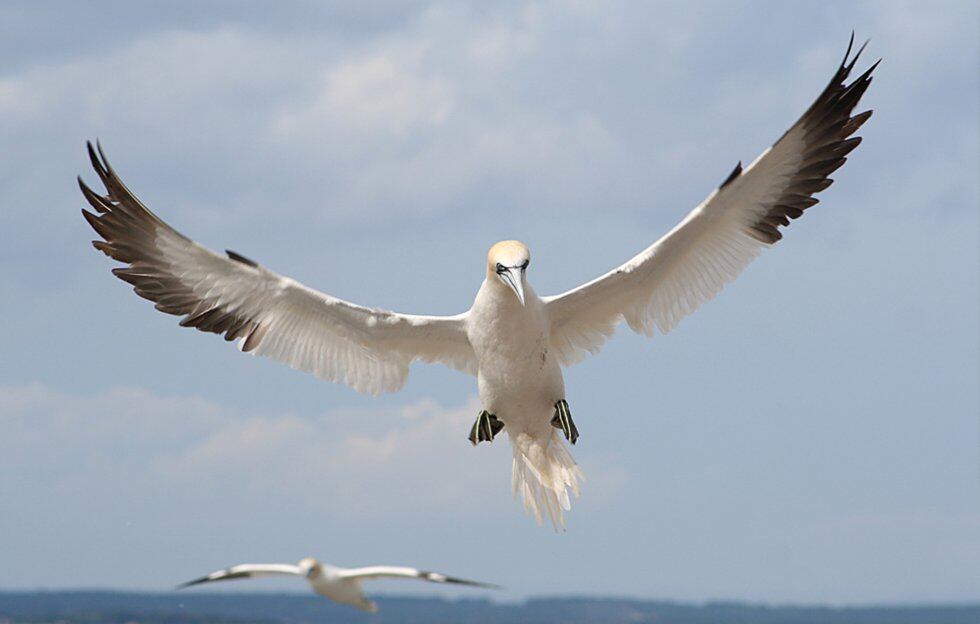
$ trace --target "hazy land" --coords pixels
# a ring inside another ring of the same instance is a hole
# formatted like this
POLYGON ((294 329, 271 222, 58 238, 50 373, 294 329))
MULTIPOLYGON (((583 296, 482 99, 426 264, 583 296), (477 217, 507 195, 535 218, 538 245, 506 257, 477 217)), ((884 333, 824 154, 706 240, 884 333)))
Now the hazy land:
POLYGON ((589 623, 618 624, 652 623, 667 624, 980 624, 980 604, 951 605, 831 607, 821 606, 775 606, 734 602, 719 602, 702 604, 606 598, 537 598, 518 603, 498 603, 484 599, 449 600, 438 598, 383 596, 376 598, 382 610, 377 614, 365 614, 314 596, 291 594, 249 593, 141 593, 80 591, 76 592, 0 592, 0 624, 134 624, 199 624, 294 624, 317 623, 350 624, 369 622, 380 624, 582 624, 589 623))

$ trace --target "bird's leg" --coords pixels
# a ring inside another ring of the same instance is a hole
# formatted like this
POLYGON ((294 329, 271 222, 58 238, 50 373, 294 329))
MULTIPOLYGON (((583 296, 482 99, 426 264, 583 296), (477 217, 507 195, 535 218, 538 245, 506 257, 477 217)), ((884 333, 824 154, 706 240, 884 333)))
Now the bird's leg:
POLYGON ((568 441, 574 445, 579 437, 579 433, 572 419, 567 401, 562 399, 555 403, 555 413, 550 422, 556 428, 561 429, 568 441))
POLYGON ((494 438, 504 427, 504 423, 499 420, 495 415, 483 410, 479 415, 472 428, 468 438, 475 447, 480 442, 492 442, 494 438))

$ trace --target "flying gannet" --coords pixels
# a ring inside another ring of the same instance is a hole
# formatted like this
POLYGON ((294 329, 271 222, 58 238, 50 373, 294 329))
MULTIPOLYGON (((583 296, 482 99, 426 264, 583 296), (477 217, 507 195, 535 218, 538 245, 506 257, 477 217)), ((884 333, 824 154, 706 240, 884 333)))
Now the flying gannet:
POLYGON ((365 611, 374 612, 378 611, 377 605, 365 596, 361 587, 361 581, 386 578, 398 578, 419 579, 437 583, 445 583, 495 589, 501 589, 495 585, 462 579, 433 572, 423 571, 407 567, 375 566, 347 569, 322 563, 311 557, 307 557, 295 564, 242 564, 223 569, 177 586, 179 589, 211 582, 279 575, 292 575, 306 578, 314 592, 336 602, 352 606, 365 611))
POLYGON ((864 47, 851 59, 853 34, 844 59, 825 90, 785 134, 743 171, 740 162, 722 184, 671 231, 621 266, 585 284, 557 296, 539 297, 528 282, 530 250, 517 240, 493 244, 487 257, 486 276, 469 311, 455 316, 416 316, 361 306, 309 288, 230 250, 222 257, 184 237, 150 211, 126 187, 101 152, 88 145, 91 162, 106 189, 106 195, 95 194, 79 177, 80 188, 96 213, 81 211, 101 238, 93 246, 126 265, 112 271, 163 312, 184 317, 179 324, 222 335, 245 351, 277 359, 295 368, 373 394, 396 391, 404 385, 412 361, 438 362, 475 375, 483 408, 468 435, 473 444, 491 440, 505 427, 513 446, 512 487, 540 524, 546 514, 556 529, 564 526, 563 510, 570 509, 569 490, 577 496, 582 474, 560 437, 574 444, 579 436, 566 401, 561 368, 597 352, 623 319, 632 330, 649 336, 670 331, 684 317, 712 298, 764 249, 781 239, 780 229, 819 201, 811 196, 831 186, 830 174, 844 164, 847 156, 862 140, 852 136, 873 112, 850 115, 870 83, 877 63, 849 84, 844 84, 864 47))

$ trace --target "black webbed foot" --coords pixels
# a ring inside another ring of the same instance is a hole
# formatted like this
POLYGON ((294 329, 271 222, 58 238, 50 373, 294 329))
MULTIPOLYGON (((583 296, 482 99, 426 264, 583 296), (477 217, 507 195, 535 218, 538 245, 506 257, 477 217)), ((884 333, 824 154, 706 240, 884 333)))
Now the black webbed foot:
POLYGON ((480 442, 492 442, 494 438, 504 427, 504 423, 495 416, 484 410, 479 415, 474 424, 468 438, 475 447, 480 442))
POLYGON ((555 405, 555 415, 550 421, 553 427, 561 429, 564 435, 569 442, 574 445, 579 437, 579 433, 572 419, 567 401, 561 399, 555 405))

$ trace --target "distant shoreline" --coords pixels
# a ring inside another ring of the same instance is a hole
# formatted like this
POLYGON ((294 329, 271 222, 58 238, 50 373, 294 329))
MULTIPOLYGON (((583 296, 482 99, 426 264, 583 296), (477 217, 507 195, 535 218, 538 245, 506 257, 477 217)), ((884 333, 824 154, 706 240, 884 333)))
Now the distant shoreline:
POLYGON ((578 624, 583 623, 621 624, 645 622, 667 624, 980 624, 980 602, 943 604, 821 605, 768 604, 734 601, 689 602, 605 597, 534 597, 518 602, 498 602, 487 598, 381 595, 373 596, 382 608, 379 615, 363 614, 315 596, 280 592, 146 592, 103 590, 0 590, 0 624, 76 624, 123 624, 129 622, 144 624, 259 624, 393 622, 408 624, 466 623, 471 624, 578 624))

